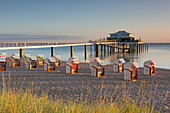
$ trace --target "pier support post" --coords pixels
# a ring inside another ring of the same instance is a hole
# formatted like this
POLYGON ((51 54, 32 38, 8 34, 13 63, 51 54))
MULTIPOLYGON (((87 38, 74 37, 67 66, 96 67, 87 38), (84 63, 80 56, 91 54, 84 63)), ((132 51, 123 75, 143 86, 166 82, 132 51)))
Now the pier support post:
POLYGON ((112 44, 112 51, 115 52, 115 44, 112 44))
POLYGON ((112 46, 110 46, 110 56, 112 53, 112 46))
POLYGON ((51 57, 54 56, 54 47, 51 47, 51 57))
POLYGON ((20 48, 20 59, 23 55, 23 48, 20 48))
POLYGON ((147 44, 145 42, 145 53, 147 50, 147 44))
POLYGON ((134 52, 136 52, 136 49, 137 47, 135 42, 134 47, 134 52))
POLYGON ((107 45, 107 56, 109 53, 109 45, 107 45))
POLYGON ((139 48, 139 54, 141 51, 141 44, 138 44, 139 48))
POLYGON ((132 52, 132 44, 130 43, 129 47, 129 51, 132 52))
POLYGON ((128 47, 126 43, 125 45, 125 51, 126 49, 126 52, 128 47))
POLYGON ((70 46, 70 57, 73 57, 73 46, 70 46))
POLYGON ((122 44, 123 48, 122 49, 124 53, 125 51, 125 44, 122 44))
POLYGON ((84 46, 85 52, 85 60, 87 60, 87 45, 84 46))
POLYGON ((51 57, 55 56, 54 55, 54 47, 51 47, 51 57))
POLYGON ((140 45, 141 49, 141 52, 143 52, 142 48, 142 44, 140 45))
POLYGON ((96 57, 100 56, 99 55, 99 44, 96 44, 96 57))
POLYGON ((101 43, 101 52, 103 52, 103 45, 101 43))
POLYGON ((104 56, 106 56, 106 45, 104 45, 104 56))
POLYGON ((118 42, 117 49, 118 47, 118 53, 120 49, 119 48, 119 44, 118 42))
POLYGON ((134 52, 134 44, 132 44, 132 52, 134 52))
POLYGON ((90 49, 92 52, 92 45, 90 45, 90 49))
POLYGON ((109 46, 107 44, 107 52, 109 52, 109 46))
POLYGON ((143 47, 142 49, 143 45, 142 47, 143 44, 141 44, 141 52, 143 52, 143 47))
POLYGON ((137 48, 136 46, 137 52, 138 54, 139 51, 139 46, 138 48, 139 44, 138 43, 136 44, 137 48))

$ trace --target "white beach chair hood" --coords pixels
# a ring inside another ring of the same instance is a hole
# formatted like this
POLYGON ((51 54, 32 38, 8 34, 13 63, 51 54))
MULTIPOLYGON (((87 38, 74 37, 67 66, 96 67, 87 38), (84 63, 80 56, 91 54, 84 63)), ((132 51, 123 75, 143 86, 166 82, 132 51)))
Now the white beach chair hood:
POLYGON ((153 60, 149 60, 144 62, 144 66, 156 65, 156 62, 153 60))
POLYGON ((131 70, 131 68, 135 68, 133 69, 139 68, 139 67, 138 63, 134 62, 128 62, 130 63, 126 63, 124 68, 128 70, 131 70))

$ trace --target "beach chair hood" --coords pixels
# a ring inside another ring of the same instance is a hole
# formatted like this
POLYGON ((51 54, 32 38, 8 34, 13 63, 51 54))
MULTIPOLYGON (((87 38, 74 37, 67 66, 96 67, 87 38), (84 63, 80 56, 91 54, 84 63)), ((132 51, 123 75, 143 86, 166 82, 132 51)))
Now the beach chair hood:
POLYGON ((96 58, 94 58, 90 59, 90 63, 91 62, 102 60, 98 57, 96 58))
POLYGON ((97 61, 97 66, 102 66, 107 65, 102 61, 97 61))
POLYGON ((156 62, 153 60, 149 60, 144 62, 144 66, 151 66, 149 65, 153 66, 151 65, 156 65, 156 62))
POLYGON ((8 56, 4 55, 0 55, 0 58, 6 58, 8 56))
POLYGON ((120 63, 124 64, 125 62, 126 61, 122 58, 123 59, 117 59, 112 62, 115 64, 122 64, 120 63))
POLYGON ((29 61, 36 60, 36 57, 34 56, 30 57, 26 57, 28 58, 25 60, 29 61))
POLYGON ((92 62, 92 66, 96 67, 101 66, 107 65, 103 62, 104 61, 99 60, 97 61, 92 62))
POLYGON ((2 62, 6 61, 6 57, 7 59, 6 55, 0 55, 0 61, 2 62))
POLYGON ((54 64, 56 60, 54 59, 56 58, 51 58, 53 57, 49 58, 45 61, 48 62, 54 62, 54 64))
POLYGON ((37 55, 37 58, 44 58, 44 55, 37 55))
POLYGON ((79 64, 79 60, 77 59, 72 59, 71 64, 79 64))
POLYGON ((138 63, 134 62, 128 62, 130 63, 126 63, 124 68, 128 70, 131 70, 131 68, 135 69, 138 68, 139 68, 139 67, 138 63))
POLYGON ((75 64, 79 64, 79 61, 77 57, 71 57, 67 60, 66 64, 70 65, 75 64))

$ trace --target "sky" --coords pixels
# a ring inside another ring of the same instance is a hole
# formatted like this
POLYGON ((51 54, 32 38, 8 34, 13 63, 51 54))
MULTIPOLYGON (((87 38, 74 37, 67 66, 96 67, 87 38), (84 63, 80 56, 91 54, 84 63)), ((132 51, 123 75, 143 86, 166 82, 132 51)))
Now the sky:
POLYGON ((0 0, 0 39, 10 38, 17 39, 18 37, 23 38, 27 38, 26 35, 29 37, 37 36, 52 37, 56 36, 58 40, 62 40, 63 36, 67 36, 68 40, 79 39, 83 40, 96 39, 103 38, 109 36, 109 33, 113 33, 121 30, 125 30, 128 32, 134 33, 137 38, 141 37, 144 42, 163 42, 170 43, 170 0, 0 0))

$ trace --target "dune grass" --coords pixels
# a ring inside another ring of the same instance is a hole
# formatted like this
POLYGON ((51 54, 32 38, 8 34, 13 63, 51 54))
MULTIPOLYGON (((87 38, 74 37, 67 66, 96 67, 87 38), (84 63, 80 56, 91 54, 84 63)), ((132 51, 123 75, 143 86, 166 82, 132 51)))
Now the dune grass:
MULTIPOLYGON (((100 93, 99 97, 94 101, 90 102, 86 99, 82 99, 81 95, 80 98, 76 100, 67 100, 65 101, 61 99, 53 99, 48 96, 47 93, 43 93, 42 95, 38 96, 30 90, 28 90, 22 91, 24 90, 16 91, 10 89, 12 88, 6 88, 4 81, 4 76, 2 73, 3 87, 2 92, 0 92, 0 113, 152 113, 159 112, 154 110, 154 105, 150 105, 150 103, 146 103, 143 99, 140 100, 140 102, 137 100, 133 100, 129 99, 130 93, 129 93, 131 88, 129 86, 128 90, 124 90, 123 92, 124 100, 119 100, 119 96, 118 94, 117 98, 113 101, 112 97, 108 99, 105 93, 103 94, 100 93)), ((144 98, 147 92, 143 93, 143 98, 144 98)), ((140 87, 139 91, 139 93, 142 88, 142 83, 141 85, 141 89, 140 87)), ((155 94, 158 83, 155 87, 155 94)), ((115 90, 112 95, 117 91, 116 87, 115 90)))
POLYGON ((1 93, 0 96, 0 110, 1 112, 10 113, 26 113, 30 112, 35 113, 47 113, 51 112, 52 113, 56 112, 73 113, 117 113, 121 113, 119 112, 126 113, 134 112, 137 113, 146 112, 150 112, 149 107, 148 109, 147 105, 143 105, 142 107, 137 106, 135 102, 129 102, 123 103, 123 102, 118 104, 113 102, 113 103, 103 101, 94 103, 90 103, 83 101, 72 101, 72 100, 65 102, 59 99, 55 101, 51 99, 49 99, 48 95, 44 94, 38 97, 37 95, 34 95, 28 92, 26 92, 14 93, 10 91, 11 92, 1 93))

